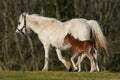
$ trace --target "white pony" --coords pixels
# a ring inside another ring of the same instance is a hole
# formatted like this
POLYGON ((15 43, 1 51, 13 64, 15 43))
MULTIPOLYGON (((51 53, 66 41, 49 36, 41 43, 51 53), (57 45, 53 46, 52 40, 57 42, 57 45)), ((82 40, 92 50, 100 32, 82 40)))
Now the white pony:
MULTIPOLYGON (((56 20, 58 19, 44 17, 40 16, 39 16, 35 14, 30 15, 26 13, 24 13, 20 15, 19 20, 18 26, 16 30, 16 32, 22 34, 20 35, 25 34, 26 34, 26 30, 32 29, 30 30, 32 30, 36 33, 37 33, 38 36, 43 45, 45 52, 45 61, 44 68, 41 70, 46 71, 48 71, 48 65, 49 55, 49 51, 48 53, 50 45, 54 46, 55 48, 56 46, 56 52, 58 56, 58 58, 65 66, 69 71, 71 65, 70 62, 67 61, 62 57, 61 50, 64 50, 72 46, 68 45, 70 44, 63 45, 64 39, 65 36, 69 33, 75 37, 75 38, 79 38, 81 40, 90 40, 91 32, 92 29, 92 32, 98 41, 100 45, 104 50, 105 48, 106 53, 108 53, 106 43, 105 38, 101 30, 99 25, 96 21, 92 20, 80 19, 73 19, 69 21, 63 22, 56 20)), ((90 69, 93 70, 95 69, 90 69)))

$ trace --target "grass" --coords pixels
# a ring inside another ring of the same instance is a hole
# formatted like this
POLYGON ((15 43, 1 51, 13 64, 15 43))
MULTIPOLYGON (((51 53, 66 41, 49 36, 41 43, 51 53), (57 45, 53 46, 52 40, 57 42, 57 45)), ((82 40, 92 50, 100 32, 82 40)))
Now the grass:
POLYGON ((52 71, 47 72, 43 72, 39 71, 37 72, 33 71, 29 72, 24 71, 26 72, 17 71, 19 72, 12 71, 8 72, 9 71, 5 72, 0 72, 0 80, 120 80, 120 73, 104 72, 96 72, 92 73, 88 72, 79 72, 81 73, 76 72, 72 72, 56 71, 52 72, 52 71))

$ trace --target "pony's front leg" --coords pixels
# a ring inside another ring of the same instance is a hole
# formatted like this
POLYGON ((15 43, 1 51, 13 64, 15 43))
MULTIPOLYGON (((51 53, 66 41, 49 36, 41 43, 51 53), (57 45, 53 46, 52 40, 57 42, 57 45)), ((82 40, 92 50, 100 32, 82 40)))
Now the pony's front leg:
POLYGON ((91 64, 91 68, 90 72, 91 72, 95 71, 96 67, 94 57, 89 53, 87 53, 87 57, 89 58, 91 64))
POLYGON ((48 63, 49 57, 49 49, 50 45, 46 44, 43 44, 45 52, 45 60, 44 69, 43 67, 42 71, 48 71, 48 67, 49 67, 48 63))
POLYGON ((70 62, 66 61, 62 56, 61 51, 62 50, 56 49, 56 51, 58 58, 65 66, 69 71, 71 71, 71 67, 69 66, 71 66, 70 62))

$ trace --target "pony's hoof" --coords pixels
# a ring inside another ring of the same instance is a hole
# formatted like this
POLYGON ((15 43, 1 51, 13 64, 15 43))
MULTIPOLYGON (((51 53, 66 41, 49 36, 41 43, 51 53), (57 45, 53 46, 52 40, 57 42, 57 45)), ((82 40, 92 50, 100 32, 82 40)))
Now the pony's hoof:
POLYGON ((95 72, 97 71, 95 70, 91 70, 90 73, 95 72))
POLYGON ((71 66, 68 71, 71 72, 73 71, 71 66))
POLYGON ((78 70, 78 72, 82 72, 80 71, 78 70))
POLYGON ((76 70, 75 68, 74 72, 78 72, 77 68, 76 70))
POLYGON ((42 69, 42 71, 48 71, 48 69, 42 69))

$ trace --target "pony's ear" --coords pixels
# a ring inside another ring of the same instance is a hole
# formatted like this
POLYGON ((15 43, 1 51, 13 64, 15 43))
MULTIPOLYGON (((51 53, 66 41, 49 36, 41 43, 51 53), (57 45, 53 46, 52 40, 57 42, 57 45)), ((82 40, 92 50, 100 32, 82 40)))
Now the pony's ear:
POLYGON ((22 13, 23 18, 25 15, 26 17, 26 13, 22 13))
POLYGON ((21 16, 25 16, 28 15, 28 11, 27 13, 25 12, 21 14, 23 15, 21 16))
POLYGON ((26 12, 26 15, 30 14, 28 13, 30 12, 26 12))

